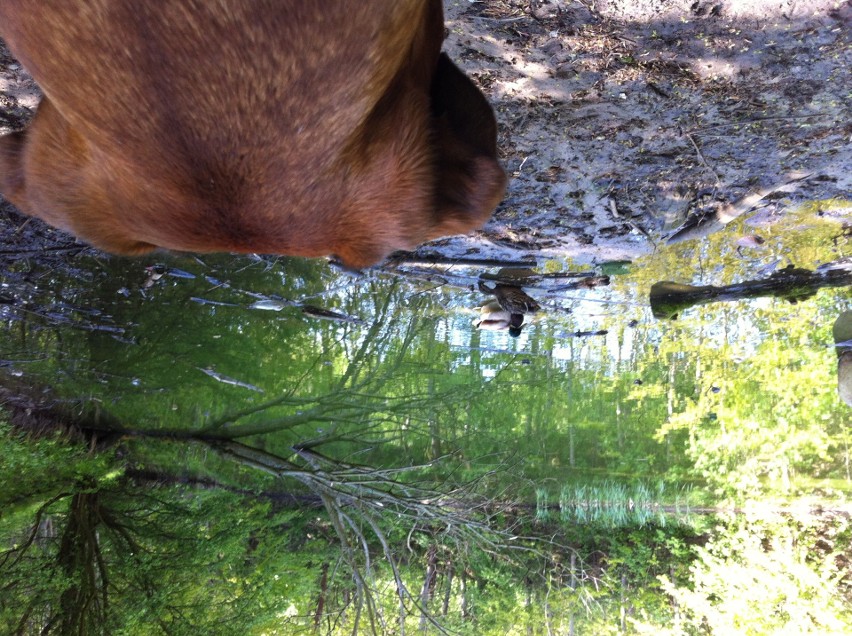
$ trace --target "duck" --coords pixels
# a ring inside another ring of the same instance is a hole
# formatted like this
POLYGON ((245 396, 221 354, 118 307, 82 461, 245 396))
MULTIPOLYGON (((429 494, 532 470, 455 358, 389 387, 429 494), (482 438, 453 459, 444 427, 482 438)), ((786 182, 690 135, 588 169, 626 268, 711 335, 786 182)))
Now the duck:
POLYGON ((489 294, 494 296, 498 305, 504 310, 512 314, 519 314, 523 315, 535 313, 541 309, 540 305, 531 297, 527 294, 518 286, 502 284, 496 284, 493 288, 489 288, 484 282, 479 281, 478 287, 482 293, 489 294))
POLYGON ((502 307, 498 301, 492 300, 479 308, 480 312, 480 317, 473 323, 478 329, 492 331, 504 331, 508 330, 510 336, 517 337, 520 335, 522 328, 525 323, 525 318, 523 313, 514 313, 509 311, 502 307))

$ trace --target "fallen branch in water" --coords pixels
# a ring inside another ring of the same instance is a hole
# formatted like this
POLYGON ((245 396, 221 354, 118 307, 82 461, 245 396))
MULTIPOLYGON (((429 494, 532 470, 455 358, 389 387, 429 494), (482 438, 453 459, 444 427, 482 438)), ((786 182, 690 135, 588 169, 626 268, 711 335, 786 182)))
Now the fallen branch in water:
POLYGON ((814 271, 799 268, 789 267, 774 273, 767 279, 750 281, 724 286, 696 286, 667 281, 656 282, 650 290, 650 302, 653 315, 661 319, 675 319, 681 311, 695 306, 716 302, 735 301, 745 299, 769 296, 783 298, 795 303, 810 297, 823 287, 838 287, 852 285, 852 259, 842 259, 819 267, 814 271))

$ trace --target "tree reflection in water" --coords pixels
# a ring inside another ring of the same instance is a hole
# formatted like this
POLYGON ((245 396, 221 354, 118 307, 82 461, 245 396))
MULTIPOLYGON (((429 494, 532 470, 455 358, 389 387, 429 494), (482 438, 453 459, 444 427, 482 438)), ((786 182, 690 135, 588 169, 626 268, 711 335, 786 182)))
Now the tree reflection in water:
MULTIPOLYGON (((849 627, 849 410, 838 400, 832 323, 850 302, 848 288, 822 289, 796 305, 766 299, 682 308, 677 322, 654 321, 644 299, 653 281, 674 277, 687 247, 642 264, 623 265, 604 282, 603 271, 553 264, 533 271, 522 287, 541 307, 519 338, 471 328, 482 295, 474 291, 484 271, 478 267, 405 265, 357 279, 332 273, 317 263, 220 259, 166 261, 152 283, 135 262, 87 263, 85 278, 54 271, 10 270, 3 279, 16 300, 4 306, 4 400, 10 424, 3 428, 1 621, 23 633, 287 633, 306 628, 328 633, 426 631, 504 633, 513 626, 536 633, 642 629, 681 634, 708 624, 719 634, 748 619, 759 632, 842 633, 849 627), (62 422, 74 435, 52 436, 50 424, 62 422)), ((712 242, 706 249, 720 258, 715 278, 681 280, 717 286, 736 285, 736 251, 712 242)), ((828 261, 813 248, 831 241, 805 241, 788 253, 799 262, 828 261)))

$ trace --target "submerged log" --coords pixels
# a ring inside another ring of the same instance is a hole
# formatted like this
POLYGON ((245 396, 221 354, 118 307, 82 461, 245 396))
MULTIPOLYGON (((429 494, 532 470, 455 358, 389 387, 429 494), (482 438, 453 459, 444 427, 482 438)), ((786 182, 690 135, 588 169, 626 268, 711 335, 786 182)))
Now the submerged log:
POLYGON ((814 271, 805 269, 790 267, 780 270, 763 280, 755 280, 724 286, 696 286, 667 281, 656 282, 650 290, 650 303, 654 317, 661 319, 675 319, 681 311, 696 306, 716 302, 734 301, 768 296, 782 298, 795 303, 814 295, 820 288, 848 286, 852 284, 852 259, 848 258, 822 265, 814 271))
POLYGON ((515 260, 511 259, 497 259, 447 256, 437 253, 422 253, 398 251, 389 256, 381 267, 386 269, 403 265, 424 267, 435 266, 459 266, 489 268, 497 267, 524 268, 536 267, 536 260, 532 258, 515 260))
POLYGON ((833 326, 833 334, 838 360, 837 374, 838 378, 838 395, 845 404, 852 407, 852 310, 847 310, 839 315, 833 326))

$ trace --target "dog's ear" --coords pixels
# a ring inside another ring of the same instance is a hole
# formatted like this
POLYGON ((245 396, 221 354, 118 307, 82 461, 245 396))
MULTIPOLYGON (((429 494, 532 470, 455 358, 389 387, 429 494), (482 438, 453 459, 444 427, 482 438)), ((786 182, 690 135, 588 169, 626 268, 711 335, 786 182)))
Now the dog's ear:
POLYGON ((26 131, 19 131, 0 136, 0 191, 7 200, 19 208, 24 209, 22 204, 25 188, 25 181, 22 161, 23 149, 25 145, 26 137, 26 131))
POLYGON ((506 176, 496 158, 496 123, 493 111, 481 92, 465 74, 442 53, 439 58, 431 89, 431 107, 434 126, 434 142, 436 147, 435 204, 437 227, 436 236, 440 234, 465 232, 486 222, 505 192, 506 176))
POLYGON ((496 141, 497 129, 495 117, 492 109, 482 93, 470 79, 449 58, 444 52, 438 56, 438 62, 431 89, 431 101, 432 113, 434 117, 445 122, 456 139, 478 154, 495 157, 496 153, 496 141))

